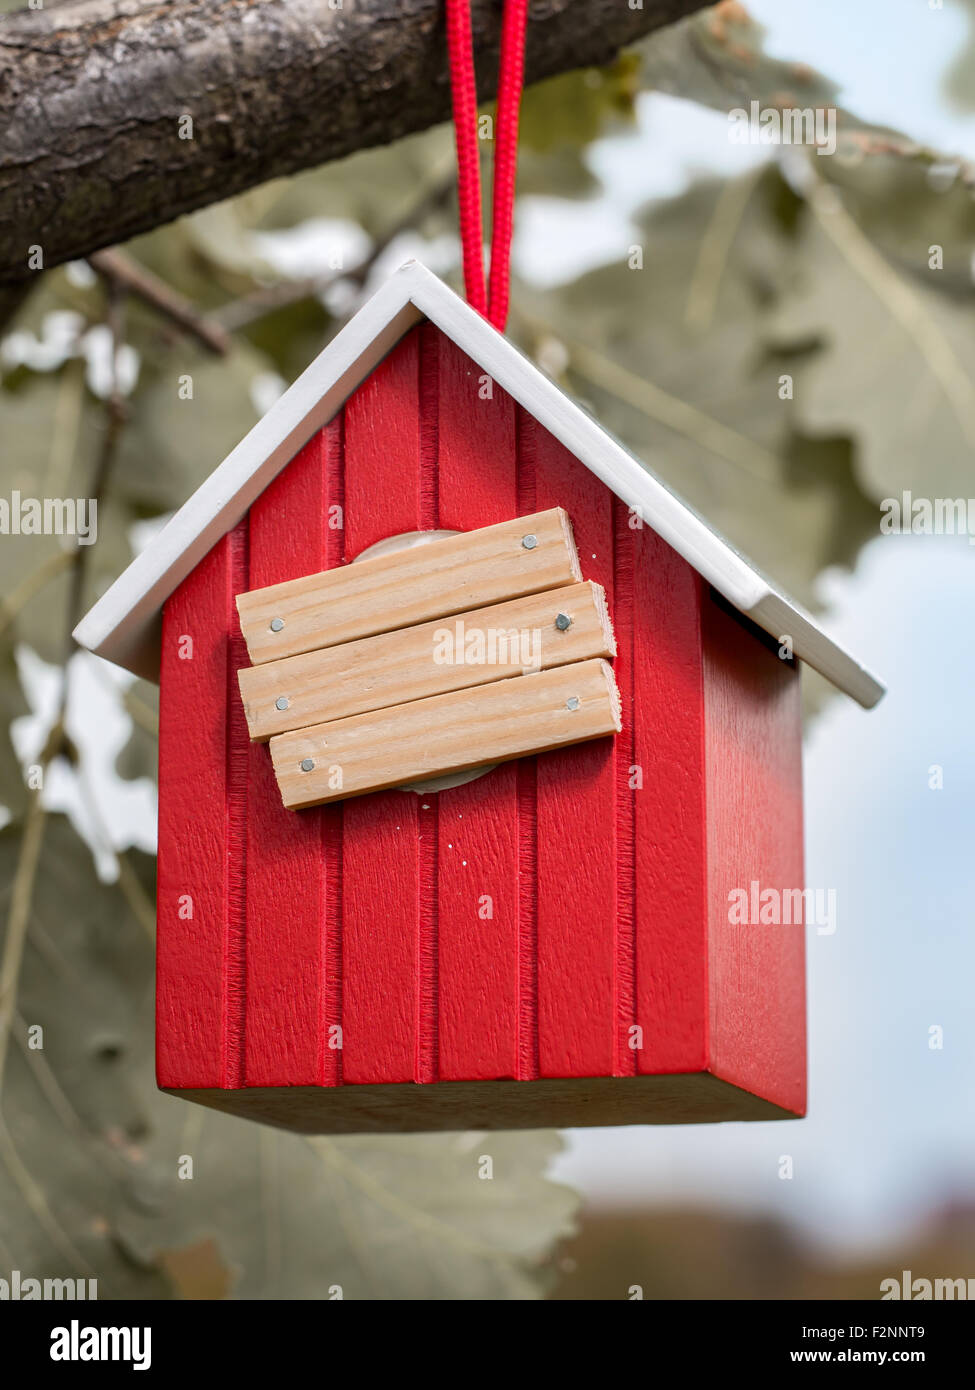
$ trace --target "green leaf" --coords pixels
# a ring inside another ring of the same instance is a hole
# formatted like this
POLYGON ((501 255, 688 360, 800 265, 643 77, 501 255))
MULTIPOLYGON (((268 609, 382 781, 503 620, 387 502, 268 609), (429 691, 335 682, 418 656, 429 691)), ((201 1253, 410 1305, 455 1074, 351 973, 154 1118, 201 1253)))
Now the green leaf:
POLYGON ((328 339, 332 319, 316 298, 309 297, 266 314, 243 329, 244 339, 266 357, 271 365, 288 384, 299 375, 322 349, 328 339))
POLYGON ((939 272, 929 271, 929 283, 901 273, 868 239, 831 188, 820 186, 810 190, 810 214, 804 220, 793 287, 778 307, 774 326, 780 342, 818 342, 819 348, 795 364, 795 407, 802 430, 814 435, 847 434, 856 440, 855 468, 861 489, 875 501, 918 484, 921 459, 926 496, 955 496, 969 488, 975 436, 975 371, 971 351, 972 303, 956 302, 933 288, 939 272))
POLYGON ((975 307, 975 285, 971 276, 975 250, 975 168, 958 160, 936 160, 930 151, 918 147, 911 153, 890 153, 864 133, 864 149, 876 151, 857 160, 810 158, 812 176, 836 188, 842 199, 842 205, 866 237, 904 274, 915 276, 925 290, 932 290, 975 307), (932 269, 932 261, 941 260, 940 268, 932 269))

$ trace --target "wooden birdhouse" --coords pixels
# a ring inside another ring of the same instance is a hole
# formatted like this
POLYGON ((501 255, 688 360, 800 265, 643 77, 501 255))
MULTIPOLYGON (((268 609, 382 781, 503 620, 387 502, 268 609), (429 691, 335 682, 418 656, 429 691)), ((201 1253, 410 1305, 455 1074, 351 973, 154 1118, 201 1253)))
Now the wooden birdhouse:
POLYGON ((75 635, 89 649, 160 684, 157 1083, 177 1096, 309 1133, 767 1119, 802 1115, 805 1102, 804 927, 732 920, 732 894, 756 885, 795 895, 803 888, 799 664, 805 660, 865 707, 880 699, 881 686, 474 311, 419 264, 408 263, 363 307, 94 607, 75 635), (484 660, 458 662, 472 634, 484 660), (491 660, 491 631, 508 642, 491 660))

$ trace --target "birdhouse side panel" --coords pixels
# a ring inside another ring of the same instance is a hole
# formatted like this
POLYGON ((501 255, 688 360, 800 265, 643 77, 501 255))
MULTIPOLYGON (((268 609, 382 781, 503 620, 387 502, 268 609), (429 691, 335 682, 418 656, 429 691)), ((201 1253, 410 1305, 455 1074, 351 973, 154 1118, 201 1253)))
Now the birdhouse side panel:
POLYGON ((800 673, 796 662, 779 659, 777 643, 710 595, 705 610, 704 658, 708 784, 709 970, 710 979, 709 1068, 714 1074, 798 1114, 804 1113, 806 1088, 805 925, 802 798, 800 673))

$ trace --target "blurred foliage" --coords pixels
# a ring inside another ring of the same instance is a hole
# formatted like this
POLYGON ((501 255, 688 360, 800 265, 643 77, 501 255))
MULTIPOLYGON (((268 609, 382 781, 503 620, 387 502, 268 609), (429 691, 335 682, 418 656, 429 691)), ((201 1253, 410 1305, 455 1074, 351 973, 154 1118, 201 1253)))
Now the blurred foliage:
POLYGON ((900 1244, 839 1263, 777 1218, 692 1209, 592 1212, 582 1222, 578 1236, 566 1247, 560 1261, 562 1276, 554 1296, 562 1300, 621 1300, 631 1298, 631 1286, 638 1285, 644 1300, 716 1299, 749 1300, 879 1300, 882 1281, 911 1269, 915 1277, 932 1279, 971 1270, 975 1253, 975 1211, 969 1201, 949 1201, 900 1244))
POLYGON ((960 6, 967 12, 968 24, 967 42, 954 59, 945 84, 947 94, 958 108, 969 112, 975 105, 975 0, 953 0, 953 6, 960 6))
MULTIPOLYGON (((96 1273, 104 1296, 322 1296, 339 1283, 348 1297, 532 1297, 548 1286, 553 1246, 570 1230, 575 1199, 543 1176, 558 1141, 545 1133, 308 1141, 191 1107, 155 1092, 151 1069, 152 861, 120 844, 118 883, 97 880, 88 847, 64 818, 40 815, 7 731, 26 708, 14 657, 19 643, 60 665, 73 619, 130 560, 133 525, 173 512, 249 429, 280 384, 292 381, 386 269, 407 254, 423 254, 458 285, 452 135, 443 127, 256 190, 135 240, 124 253, 163 282, 172 297, 229 331, 230 350, 221 356, 130 293, 122 306, 124 421, 100 506, 98 546, 73 550, 65 537, 5 537, 0 548, 0 801, 11 817, 0 837, 3 937, 0 967, 18 986, 0 1121, 0 1264, 96 1273), (495 1156, 495 1182, 471 1180, 479 1145, 495 1156), (25 1027, 45 1026, 44 1052, 25 1048, 25 1027), (194 1155, 194 1180, 178 1181, 177 1160, 194 1155)), ((825 568, 850 565, 877 527, 880 498, 919 484, 926 495, 968 495, 975 424, 971 331, 975 227, 969 166, 839 111, 839 147, 830 159, 799 148, 766 149, 764 160, 737 178, 699 178, 620 223, 618 254, 566 286, 516 285, 510 333, 672 487, 788 590, 812 607, 825 568)), ((727 2, 657 36, 606 69, 570 73, 528 91, 523 110, 519 196, 590 200, 602 197, 596 146, 636 140, 648 92, 669 93, 714 109, 833 103, 835 86, 802 64, 770 59, 742 6, 727 2)), ((45 273, 0 342, 1 495, 90 497, 111 430, 106 286, 83 266, 45 273)), ((155 775, 155 692, 140 682, 118 694, 133 724, 116 769, 124 780, 155 775)), ((953 99, 970 106, 975 56, 970 47, 949 74, 953 99)))

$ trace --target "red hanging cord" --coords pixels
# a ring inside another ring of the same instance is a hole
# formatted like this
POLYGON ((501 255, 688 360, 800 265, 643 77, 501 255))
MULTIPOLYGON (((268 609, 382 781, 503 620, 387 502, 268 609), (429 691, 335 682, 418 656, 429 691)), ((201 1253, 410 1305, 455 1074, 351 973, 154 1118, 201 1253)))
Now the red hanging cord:
POLYGON ((468 302, 501 331, 507 320, 510 291, 510 257, 516 176, 519 113, 523 76, 528 0, 504 0, 497 101, 489 290, 485 289, 476 88, 469 0, 445 0, 448 50, 458 168, 458 198, 464 278, 468 302))

